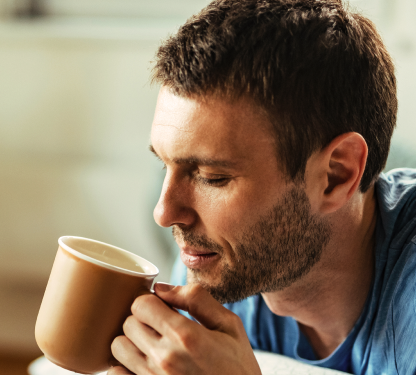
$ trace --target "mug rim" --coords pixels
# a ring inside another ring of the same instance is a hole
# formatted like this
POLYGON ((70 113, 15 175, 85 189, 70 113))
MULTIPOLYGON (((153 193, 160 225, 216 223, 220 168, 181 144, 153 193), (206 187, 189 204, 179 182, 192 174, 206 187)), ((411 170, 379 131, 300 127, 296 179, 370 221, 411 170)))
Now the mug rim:
POLYGON ((78 258, 82 259, 89 262, 116 272, 122 273, 138 277, 152 278, 157 276, 159 273, 159 269, 154 264, 147 260, 134 253, 130 252, 126 250, 110 244, 95 240, 83 237, 75 236, 61 236, 58 240, 59 246, 70 253, 78 258), (79 251, 72 248, 68 245, 63 242, 67 238, 72 238, 96 243, 110 247, 122 252, 132 255, 148 265, 156 271, 152 273, 145 273, 131 270, 110 264, 87 255, 82 253, 79 251))

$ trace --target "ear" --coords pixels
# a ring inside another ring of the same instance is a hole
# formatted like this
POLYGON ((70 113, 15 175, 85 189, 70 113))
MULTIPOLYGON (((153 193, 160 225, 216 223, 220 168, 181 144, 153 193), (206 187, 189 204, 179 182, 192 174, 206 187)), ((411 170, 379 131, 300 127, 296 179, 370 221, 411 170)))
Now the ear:
POLYGON ((312 178, 314 186, 314 196, 316 208, 322 213, 326 214, 334 212, 346 204, 359 187, 361 179, 365 169, 368 152, 368 147, 363 137, 359 134, 354 132, 350 132, 341 135, 332 140, 330 144, 311 158, 311 162, 309 174, 312 178), (312 171, 315 177, 311 176, 312 171))

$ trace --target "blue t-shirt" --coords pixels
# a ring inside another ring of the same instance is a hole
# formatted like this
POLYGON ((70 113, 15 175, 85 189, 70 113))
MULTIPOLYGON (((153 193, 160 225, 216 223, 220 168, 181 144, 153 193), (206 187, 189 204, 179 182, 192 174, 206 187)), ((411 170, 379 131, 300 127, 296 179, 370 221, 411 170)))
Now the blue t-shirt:
MULTIPOLYGON (((416 170, 408 169, 397 169, 380 176, 375 186, 375 190, 378 206, 375 247, 375 274, 372 288, 369 293, 364 309, 349 335, 329 357, 317 361, 310 345, 293 318, 278 316, 271 312, 260 295, 256 295, 239 302, 224 305, 240 317, 245 327, 248 337, 253 348, 285 355, 310 364, 355 374, 378 375, 416 375, 416 170)), ((175 263, 172 282, 177 285, 186 285, 186 267, 179 260, 175 263)))

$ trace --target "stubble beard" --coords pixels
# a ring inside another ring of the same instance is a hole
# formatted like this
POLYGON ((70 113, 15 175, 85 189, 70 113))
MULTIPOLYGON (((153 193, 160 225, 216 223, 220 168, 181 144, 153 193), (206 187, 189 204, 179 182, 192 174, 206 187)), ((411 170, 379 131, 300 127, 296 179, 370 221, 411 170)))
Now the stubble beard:
MULTIPOLYGON (((188 283, 198 283, 206 289, 221 303, 227 303, 239 301, 256 294, 279 291, 288 287, 308 273, 315 264, 320 260, 322 252, 330 238, 331 232, 329 222, 311 213, 311 208, 309 200, 303 188, 299 187, 294 187, 286 192, 276 205, 253 225, 244 231, 232 255, 232 265, 225 264, 221 270, 220 280, 215 286, 204 281, 207 271, 195 269, 188 269, 188 283)), ((180 238, 188 244, 216 252, 221 256, 224 251, 222 247, 204 235, 200 235, 174 226, 173 231, 175 238, 180 238)))

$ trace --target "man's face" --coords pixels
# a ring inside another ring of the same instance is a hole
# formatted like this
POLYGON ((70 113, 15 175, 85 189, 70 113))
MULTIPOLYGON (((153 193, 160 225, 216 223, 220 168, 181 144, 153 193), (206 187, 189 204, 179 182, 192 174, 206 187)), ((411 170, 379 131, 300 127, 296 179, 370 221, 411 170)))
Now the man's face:
POLYGON ((151 137, 153 149, 166 166, 166 175, 159 201, 154 211, 155 220, 160 225, 166 227, 172 226, 174 236, 181 250, 181 259, 188 268, 188 282, 197 282, 203 285, 222 303, 240 300, 256 293, 277 291, 287 287, 307 273, 318 260, 330 236, 329 225, 322 219, 311 213, 311 207, 303 185, 287 181, 277 162, 275 144, 268 119, 245 98, 231 104, 211 97, 205 100, 181 98, 163 88, 160 92, 153 124, 151 137))

